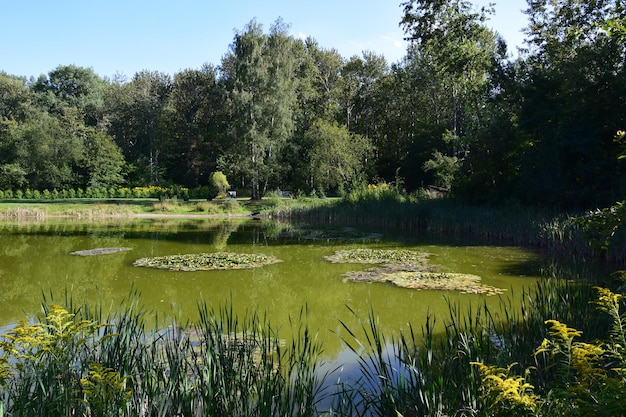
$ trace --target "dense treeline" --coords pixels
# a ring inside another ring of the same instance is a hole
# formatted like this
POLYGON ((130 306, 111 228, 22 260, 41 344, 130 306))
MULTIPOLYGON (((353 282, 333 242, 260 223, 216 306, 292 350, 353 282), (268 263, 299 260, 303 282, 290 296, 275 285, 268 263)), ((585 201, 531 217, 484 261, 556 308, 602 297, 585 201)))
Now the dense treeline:
POLYGON ((430 184, 451 189, 455 195, 477 202, 507 201, 562 207, 608 205, 626 196, 626 166, 616 159, 620 151, 615 132, 626 129, 626 11, 619 0, 606 0, 589 3, 581 0, 529 1, 526 46, 515 60, 502 39, 488 27, 489 8, 476 9, 470 2, 457 0, 413 0, 402 4, 404 16, 400 23, 411 42, 403 61, 391 64, 372 52, 345 59, 334 49, 323 48, 312 38, 301 40, 288 35, 288 27, 279 19, 266 31, 254 20, 237 34, 221 63, 170 75, 149 70, 105 80, 89 69, 64 64, 35 79, 0 73, 0 189, 48 190, 175 185, 191 188, 208 185, 210 173, 222 170, 236 189, 249 190, 252 198, 261 198, 268 190, 285 189, 310 193, 341 193, 364 183, 388 182, 411 191, 430 184))

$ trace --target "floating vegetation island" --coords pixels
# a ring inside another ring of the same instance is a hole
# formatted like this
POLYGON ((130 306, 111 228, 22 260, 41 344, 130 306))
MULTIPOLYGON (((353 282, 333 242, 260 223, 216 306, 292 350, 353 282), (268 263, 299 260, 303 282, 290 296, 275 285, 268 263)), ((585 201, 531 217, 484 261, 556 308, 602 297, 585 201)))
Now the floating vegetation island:
POLYGON ((323 258, 333 263, 346 263, 377 264, 390 263, 397 264, 408 264, 425 265, 431 255, 429 253, 406 250, 393 250, 371 249, 355 249, 351 250, 341 250, 332 255, 323 258))
POLYGON ((382 282, 391 283, 397 286, 410 289, 458 291, 462 293, 493 295, 501 293, 505 290, 482 284, 479 276, 468 274, 444 272, 439 266, 428 263, 430 254, 422 252, 402 250, 362 249, 336 251, 333 255, 323 257, 329 261, 335 263, 382 264, 382 266, 370 268, 364 271, 355 271, 344 274, 347 280, 354 282, 382 282))
POLYGON ((186 254, 143 258, 136 260, 133 264, 134 266, 147 267, 179 271, 229 270, 255 268, 281 262, 281 260, 273 256, 261 254, 252 254, 225 252, 217 252, 213 253, 186 254))

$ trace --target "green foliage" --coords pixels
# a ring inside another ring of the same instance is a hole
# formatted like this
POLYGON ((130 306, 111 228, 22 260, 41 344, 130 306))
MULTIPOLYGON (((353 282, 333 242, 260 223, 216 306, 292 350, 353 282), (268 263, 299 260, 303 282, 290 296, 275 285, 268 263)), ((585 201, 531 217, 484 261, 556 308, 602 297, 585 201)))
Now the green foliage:
MULTIPOLYGON (((431 183, 448 189, 453 184, 456 196, 480 203, 508 203, 584 209, 603 207, 624 199, 626 165, 615 163, 615 153, 623 154, 626 107, 624 77, 624 11, 620 1, 536 0, 527 7, 526 49, 514 60, 487 21, 495 11, 491 6, 476 8, 470 1, 412 0, 402 2, 404 12, 400 23, 410 42, 404 58, 390 65, 382 56, 369 52, 344 59, 334 48, 322 49, 312 37, 302 40, 289 35, 288 27, 279 19, 266 31, 254 20, 238 32, 219 66, 207 65, 169 75, 146 69, 128 78, 102 79, 90 69, 66 64, 32 80, 0 73, 0 189, 60 190, 84 190, 76 193, 112 197, 111 189, 177 184, 188 189, 208 184, 210 173, 220 169, 240 189, 249 189, 251 198, 260 199, 269 189, 288 189, 314 195, 342 196, 361 183, 394 182, 401 172, 408 194, 431 183)), ((128 193, 115 195, 126 199, 142 193, 128 193)))
POLYGON ((101 363, 91 362, 87 375, 80 380, 83 392, 90 416, 107 416, 118 415, 127 408, 126 406, 132 394, 132 390, 128 388, 126 382, 127 378, 120 377, 119 373, 109 368, 104 367, 101 363))
POLYGON ((227 195, 228 190, 230 189, 230 185, 225 174, 220 171, 216 171, 211 174, 210 179, 210 185, 216 189, 219 195, 223 198, 227 195))
POLYGON ((58 305, 51 305, 45 309, 46 316, 38 323, 21 322, 2 337, 1 348, 12 367, 12 373, 7 382, 7 389, 11 392, 8 411, 20 415, 36 415, 47 416, 72 414, 74 410, 80 409, 80 395, 77 395, 77 383, 82 373, 81 366, 82 350, 90 344, 99 329, 105 326, 87 319, 80 319, 73 313, 58 305))
POLYGON ((119 310, 110 312, 106 319, 111 325, 99 324, 103 316, 101 307, 81 306, 73 313, 60 306, 46 306, 47 315, 38 322, 20 323, 6 334, 0 342, 0 378, 2 398, 7 400, 0 408, 9 415, 32 416, 88 415, 93 416, 132 416, 141 414, 158 415, 218 416, 317 415, 323 378, 318 369, 322 348, 306 326, 306 310, 293 319, 289 342, 285 342, 264 318, 253 312, 235 318, 232 307, 226 306, 211 309, 205 305, 199 305, 199 320, 182 326, 172 323, 155 332, 147 330, 146 315, 134 295, 124 302, 119 310))
POLYGON ((623 245, 626 231, 626 201, 621 201, 610 207, 591 211, 582 216, 577 217, 574 221, 583 228, 585 235, 590 241, 592 245, 606 252, 613 246, 623 245))
POLYGON ((369 184, 366 186, 357 186, 344 197, 344 200, 351 203, 372 202, 400 202, 404 201, 404 198, 400 191, 395 187, 384 182, 379 184, 369 184))
POLYGON ((458 158, 454 156, 451 157, 444 155, 438 151, 433 152, 433 158, 425 162, 423 166, 424 172, 433 171, 435 181, 435 185, 443 188, 449 190, 453 183, 456 175, 460 167, 458 158))
POLYGON ((514 412, 518 415, 550 416, 555 415, 586 415, 608 416, 623 415, 626 411, 626 403, 623 398, 623 392, 626 387, 626 314, 622 312, 624 297, 605 288, 597 288, 597 298, 595 303, 600 311, 608 313, 612 324, 609 341, 588 343, 574 340, 581 337, 582 332, 553 319, 545 321, 549 328, 548 335, 535 351, 535 357, 544 358, 537 363, 546 362, 544 372, 548 372, 555 378, 548 396, 543 397, 537 394, 534 386, 527 381, 536 369, 528 368, 525 372, 525 376, 521 377, 510 373, 512 365, 506 370, 476 362, 482 374, 482 391, 495 413, 514 412))
POLYGON ((251 198, 256 201, 262 197, 269 181, 275 180, 279 168, 277 159, 293 131, 293 116, 295 97, 294 58, 293 54, 294 40, 287 33, 287 26, 279 19, 270 29, 269 34, 263 33, 262 26, 255 21, 250 22, 242 32, 236 34, 232 48, 231 63, 233 70, 227 83, 232 86, 228 93, 235 106, 233 122, 234 134, 234 152, 227 155, 222 165, 231 172, 244 176, 251 183, 251 198))
POLYGON ((488 404, 489 413, 496 416, 509 414, 517 416, 537 416, 537 412, 539 407, 538 398, 533 392, 533 387, 528 381, 528 375, 522 377, 511 373, 511 369, 518 364, 512 364, 506 369, 493 366, 488 366, 481 363, 473 363, 477 365, 482 376, 482 389, 484 397, 488 404))
POLYGON ((370 141, 360 135, 353 134, 344 126, 318 119, 312 125, 304 134, 304 147, 307 151, 308 163, 307 171, 311 181, 311 187, 321 191, 342 188, 351 190, 365 175, 365 162, 372 152, 372 146, 370 141))

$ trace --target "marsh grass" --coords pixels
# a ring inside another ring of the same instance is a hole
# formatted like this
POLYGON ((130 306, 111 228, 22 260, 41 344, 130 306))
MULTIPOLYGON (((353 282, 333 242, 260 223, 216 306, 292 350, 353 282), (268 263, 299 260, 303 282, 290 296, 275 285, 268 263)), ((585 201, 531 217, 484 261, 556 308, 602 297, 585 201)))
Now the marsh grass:
POLYGON ((205 304, 199 304, 200 319, 193 323, 159 323, 159 317, 151 326, 147 323, 152 316, 140 305, 138 296, 135 292, 117 307, 105 314, 101 306, 75 305, 67 296, 63 308, 47 298, 44 302, 42 316, 30 323, 20 323, 1 338, 2 357, 7 359, 9 373, 3 376, 2 396, 0 402, 9 416, 105 415, 110 416, 225 416, 317 415, 317 404, 323 398, 321 377, 317 371, 321 353, 321 345, 307 327, 305 308, 292 321, 291 334, 282 340, 267 318, 253 311, 238 318, 229 303, 214 310, 205 304))
POLYGON ((584 341, 593 341, 608 333, 610 322, 596 312, 594 304, 595 293, 588 279, 565 279, 569 272, 555 269, 546 272, 546 277, 538 282, 536 288, 525 289, 521 295, 521 307, 513 304, 514 294, 499 297, 499 307, 490 307, 485 303, 461 308, 458 303, 448 299, 448 317, 428 316, 419 331, 412 326, 406 331, 393 335, 385 335, 379 330, 375 313, 371 310, 366 319, 358 318, 360 325, 353 329, 342 323, 347 335, 343 340, 357 356, 360 377, 352 383, 343 384, 333 399, 333 415, 372 416, 400 415, 405 416, 464 416, 491 415, 489 409, 490 404, 481 393, 482 376, 474 364, 480 362, 517 372, 524 369, 536 369, 530 381, 538 393, 547 395, 558 381, 551 375, 550 363, 535 355, 537 346, 549 335, 544 320, 552 319, 564 322, 571 320, 581 329, 584 341))
POLYGON ((486 206, 474 206, 446 198, 425 200, 417 202, 403 198, 362 198, 335 200, 318 205, 296 204, 285 207, 276 207, 272 213, 274 218, 294 220, 322 224, 368 226, 425 232, 430 234, 459 237, 490 244, 503 244, 537 248, 561 257, 595 259, 611 263, 619 267, 626 267, 626 227, 617 228, 610 236, 612 244, 594 244, 594 239, 607 238, 597 231, 597 226, 584 221, 589 215, 565 215, 549 211, 517 206, 490 207, 486 206))

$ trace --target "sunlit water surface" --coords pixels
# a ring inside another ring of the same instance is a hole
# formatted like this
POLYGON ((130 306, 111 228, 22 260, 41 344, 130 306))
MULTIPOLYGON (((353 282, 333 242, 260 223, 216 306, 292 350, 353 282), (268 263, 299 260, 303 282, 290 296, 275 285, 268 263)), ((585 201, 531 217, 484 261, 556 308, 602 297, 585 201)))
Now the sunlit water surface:
POLYGON ((335 358, 342 350, 341 337, 345 335, 341 322, 352 328, 358 328, 358 318, 367 319, 369 311, 373 311, 383 332, 391 334, 406 330, 409 324, 420 330, 428 314, 446 319, 449 301, 464 306, 486 302, 495 308, 500 308, 498 296, 489 297, 438 291, 421 291, 398 288, 390 284, 345 282, 344 273, 371 267, 364 265, 328 263, 323 257, 342 249, 361 248, 408 249, 432 253, 431 261, 448 271, 479 275, 486 284, 507 290, 504 297, 519 296, 523 287, 535 286, 542 262, 539 255, 523 248, 476 245, 466 241, 419 235, 415 232, 344 228, 330 229, 313 226, 249 220, 169 219, 115 219, 91 221, 50 219, 46 221, 21 223, 5 221, 0 224, 0 326, 6 326, 39 312, 44 293, 60 303, 68 292, 75 303, 96 302, 107 308, 114 307, 134 289, 138 291, 145 309, 185 320, 197 318, 197 306, 199 302, 217 306, 230 302, 237 313, 256 310, 267 314, 273 326, 289 334, 290 318, 298 318, 303 308, 308 309, 308 326, 319 335, 329 358, 335 358), (283 262, 255 269, 228 271, 178 272, 132 266, 134 260, 145 257, 217 251, 272 254, 283 262), (104 247, 129 247, 130 251, 94 256, 74 256, 70 252, 104 247))

